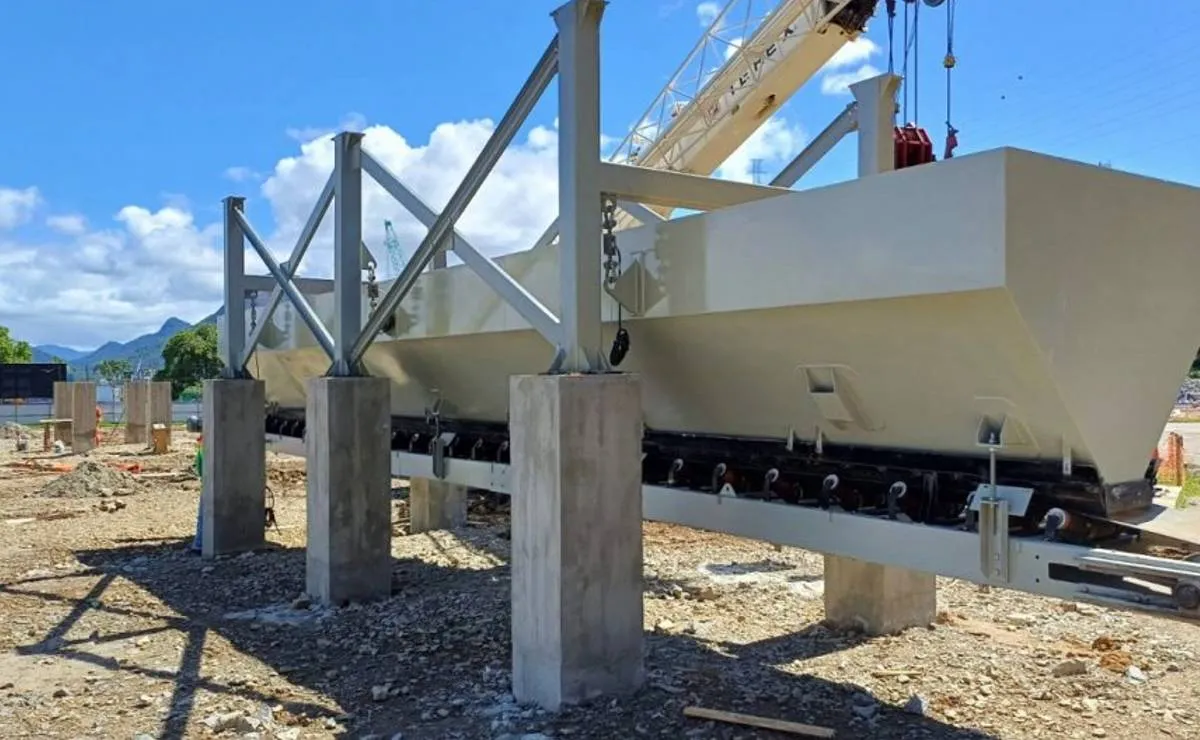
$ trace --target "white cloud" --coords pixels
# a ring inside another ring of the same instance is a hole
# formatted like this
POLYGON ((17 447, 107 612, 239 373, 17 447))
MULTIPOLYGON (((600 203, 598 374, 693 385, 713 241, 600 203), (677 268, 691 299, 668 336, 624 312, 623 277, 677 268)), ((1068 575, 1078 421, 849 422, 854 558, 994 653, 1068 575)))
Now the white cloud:
POLYGON ((724 50, 724 59, 729 60, 740 50, 744 40, 742 37, 737 37, 730 40, 724 50))
POLYGON ((857 82, 879 75, 881 71, 870 64, 864 64, 856 69, 846 72, 827 73, 821 80, 821 93, 829 95, 846 95, 850 94, 849 86, 857 82))
POLYGON ((223 174, 225 178, 235 182, 243 182, 255 180, 260 180, 263 176, 249 167, 241 166, 234 166, 226 169, 223 174))
POLYGON ((22 189, 15 189, 0 187, 0 230, 12 229, 28 222, 36 209, 41 203, 41 197, 37 187, 29 187, 22 189))
MULTIPOLYGON (((196 321, 216 310, 221 300, 220 218, 198 222, 182 196, 165 194, 162 208, 129 205, 119 210, 109 223, 89 225, 80 215, 53 215, 46 222, 57 233, 43 240, 23 236, 20 229, 0 237, 0 266, 6 274, 0 285, 0 325, 9 326, 18 337, 37 343, 95 346, 111 339, 124 340, 157 329, 169 315, 196 321)), ((557 131, 542 125, 510 147, 461 220, 458 228, 486 253, 496 254, 528 248, 553 218, 557 209, 557 131)), ((440 124, 424 143, 414 145, 392 129, 381 126, 365 127, 364 146, 434 209, 440 211, 495 127, 492 121, 485 119, 440 124)), ((333 165, 333 144, 323 129, 313 138, 301 144, 296 154, 277 161, 257 194, 249 194, 247 205, 251 220, 278 259, 286 257, 333 165)), ((383 219, 391 219, 408 255, 427 231, 367 177, 364 182, 364 238, 386 266, 383 244, 383 219)), ((0 191, 0 223, 11 229, 25 223, 41 200, 36 188, 0 191)), ((326 276, 331 273, 332 208, 303 265, 305 274, 326 276)), ((246 260, 249 272, 267 272, 252 252, 246 260)))
POLYGON ((69 236, 76 236, 81 235, 87 231, 87 221, 84 216, 77 214, 65 214, 63 215, 55 215, 47 217, 46 222, 47 227, 61 234, 69 236))
POLYGON ((798 126, 790 125, 787 121, 779 117, 773 117, 765 123, 725 161, 715 174, 719 178, 744 182, 754 182, 754 160, 761 160, 764 176, 768 170, 780 168, 801 151, 807 140, 807 134, 798 126))
MULTIPOLYGON (((94 347, 108 340, 126 340, 158 328, 170 315, 194 322, 215 311, 221 300, 221 227, 219 215, 198 219, 181 196, 168 196, 159 208, 128 204, 107 221, 70 214, 53 215, 45 221, 55 233, 47 237, 26 235, 21 228, 0 235, 0 266, 6 277, 0 284, 0 325, 9 326, 17 337, 35 342, 94 347)), ((553 126, 536 126, 508 149, 459 222, 459 230, 486 254, 495 255, 529 248, 557 212, 557 129, 553 126)), ((365 147, 436 211, 441 210, 495 127, 490 119, 443 122, 423 141, 414 142, 387 126, 363 126, 365 147)), ((324 129, 268 169, 257 192, 246 194, 250 221, 278 259, 286 258, 333 166, 333 142, 324 129)), ((716 174, 729 179, 751 180, 754 158, 774 167, 794 155, 804 143, 803 131, 774 119, 763 126, 716 174)), ((383 221, 392 220, 406 255, 410 255, 427 231, 368 177, 364 181, 364 239, 384 264, 383 221)), ((326 277, 331 273, 332 217, 331 208, 303 264, 302 273, 326 277)), ((6 222, 17 223, 41 202, 35 188, 1 193, 23 193, 20 207, 5 205, 6 222)), ((261 275, 266 272, 255 254, 248 252, 247 270, 261 275)))
POLYGON ((366 128, 367 122, 363 115, 352 112, 344 117, 336 126, 328 127, 294 127, 286 130, 286 134, 291 138, 303 144, 316 138, 331 136, 339 131, 351 131, 362 132, 366 128))
POLYGON ((828 95, 850 95, 849 86, 854 83, 880 74, 880 70, 868 62, 880 51, 879 46, 865 36, 861 36, 853 41, 842 46, 822 69, 824 73, 821 80, 821 93, 828 95))
POLYGON ((865 36, 859 36, 858 38, 842 46, 826 64, 823 68, 828 71, 839 70, 855 65, 859 65, 868 61, 876 55, 880 50, 877 44, 865 36))
POLYGON ((697 17, 700 23, 704 28, 708 28, 716 19, 722 7, 716 2, 706 1, 698 4, 696 8, 697 17))

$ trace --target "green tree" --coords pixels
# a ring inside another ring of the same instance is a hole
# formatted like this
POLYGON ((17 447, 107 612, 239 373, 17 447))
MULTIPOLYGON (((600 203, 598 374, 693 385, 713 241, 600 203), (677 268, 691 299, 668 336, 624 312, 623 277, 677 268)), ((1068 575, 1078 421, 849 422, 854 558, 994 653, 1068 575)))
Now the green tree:
POLYGON ((128 380, 133 375, 133 367, 131 361, 124 359, 107 359, 97 363, 94 369, 97 376, 110 386, 115 386, 128 380))
POLYGON ((7 327, 0 326, 0 363, 32 363, 33 355, 32 347, 28 342, 16 340, 11 336, 10 331, 7 327))
POLYGON ((67 364, 65 360, 57 356, 51 356, 49 362, 55 364, 67 364))
POLYGON ((177 400, 190 388, 194 388, 204 380, 218 377, 224 366, 219 354, 217 328, 215 324, 202 324, 195 327, 181 331, 170 338, 165 344, 162 351, 164 367, 154 375, 156 380, 172 382, 172 396, 177 400))

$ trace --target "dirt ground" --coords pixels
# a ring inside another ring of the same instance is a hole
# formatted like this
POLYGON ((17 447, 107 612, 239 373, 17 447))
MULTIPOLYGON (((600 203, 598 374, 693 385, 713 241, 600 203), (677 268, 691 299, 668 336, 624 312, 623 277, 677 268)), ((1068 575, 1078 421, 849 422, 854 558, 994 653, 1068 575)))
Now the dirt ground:
POLYGON ((406 504, 398 494, 394 507, 394 595, 387 601, 338 609, 320 609, 304 600, 304 460, 271 455, 269 475, 279 521, 265 551, 208 562, 186 552, 196 518, 199 484, 190 472, 193 438, 179 431, 171 455, 154 457, 133 446, 107 445, 86 457, 86 466, 66 476, 84 457, 32 455, 43 467, 32 467, 9 439, 0 440, 0 737, 77 738, 506 738, 745 738, 790 736, 683 717, 683 708, 694 705, 827 726, 841 738, 1200 738, 1200 631, 1195 626, 942 580, 937 624, 889 638, 870 639, 821 627, 821 558, 813 553, 657 524, 646 524, 647 684, 637 695, 551 714, 516 704, 509 692, 508 513, 483 499, 473 501, 469 526, 460 531, 408 536, 406 504))

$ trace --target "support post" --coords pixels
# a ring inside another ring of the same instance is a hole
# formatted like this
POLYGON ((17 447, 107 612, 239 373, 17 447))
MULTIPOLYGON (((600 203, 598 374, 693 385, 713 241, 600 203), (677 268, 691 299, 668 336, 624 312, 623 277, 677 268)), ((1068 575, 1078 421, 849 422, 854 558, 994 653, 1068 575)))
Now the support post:
POLYGON ((341 132, 335 137, 334 204, 335 235, 334 244, 334 285, 335 305, 332 332, 335 350, 333 360, 332 375, 344 377, 355 375, 356 358, 352 357, 354 345, 362 329, 362 156, 361 145, 363 134, 356 132, 341 132))
POLYGON ((223 377, 230 378, 244 377, 244 367, 241 362, 246 340, 245 299, 243 284, 245 272, 245 237, 238 214, 243 211, 245 198, 237 196, 228 196, 223 201, 224 247, 224 335, 220 344, 224 366, 223 377))
POLYGON ((72 452, 77 454, 89 451, 96 446, 97 422, 96 411, 97 405, 96 382, 70 382, 71 390, 72 452))
POLYGON ((641 390, 638 376, 620 374, 516 376, 510 380, 510 430, 514 496, 512 504, 512 604, 513 694, 520 702, 534 702, 550 710, 603 695, 635 691, 643 681, 642 494, 641 475, 641 390))
POLYGON ((123 404, 126 421, 125 428, 125 444, 147 444, 149 440, 149 430, 150 424, 148 420, 150 397, 150 381, 144 380, 131 380, 126 382, 123 393, 123 404))
POLYGON ((605 370, 602 349, 601 322, 602 235, 601 192, 599 187, 600 157, 600 77, 599 28, 605 5, 602 0, 571 0, 554 11, 559 41, 559 209, 561 305, 560 316, 564 356, 560 369, 565 372, 586 372, 605 370))
POLYGON ((204 448, 202 479, 201 524, 201 553, 206 558, 255 549, 263 545, 266 474, 265 447, 265 383, 259 379, 205 379, 203 389, 204 448))
POLYGON ((171 383, 166 381, 154 381, 149 386, 148 419, 151 429, 156 425, 161 424, 165 426, 165 434, 168 448, 171 442, 173 425, 173 403, 171 383))
POLYGON ((308 381, 306 419, 307 497, 307 546, 306 581, 308 594, 321 603, 334 604, 388 597, 391 585, 391 562, 390 381, 385 378, 361 377, 321 377, 308 381))
MULTIPOLYGON (((843 626, 855 626, 870 634, 889 634, 911 627, 929 625, 936 617, 936 579, 933 574, 877 564, 846 557, 826 555, 824 559, 825 576, 824 601, 827 621, 843 626)), ((895 97, 901 78, 895 75, 885 74, 850 85, 856 99, 859 137, 859 177, 892 171, 895 165, 893 131, 895 112, 895 97)))
POLYGON ((858 176, 862 177, 895 170, 895 154, 894 125, 896 113, 896 96, 902 77, 892 74, 883 74, 852 84, 850 89, 856 100, 856 113, 858 132, 858 176))
POLYGON ((428 531, 457 529, 465 525, 467 518, 467 489, 463 486, 436 479, 412 478, 409 487, 410 534, 420 534, 428 531))
MULTIPOLYGON (((67 381, 55 381, 53 387, 53 398, 52 415, 54 419, 65 420, 73 419, 72 407, 72 384, 67 381)), ((65 426, 55 424, 54 441, 60 441, 69 446, 72 441, 70 432, 64 433, 65 426)))

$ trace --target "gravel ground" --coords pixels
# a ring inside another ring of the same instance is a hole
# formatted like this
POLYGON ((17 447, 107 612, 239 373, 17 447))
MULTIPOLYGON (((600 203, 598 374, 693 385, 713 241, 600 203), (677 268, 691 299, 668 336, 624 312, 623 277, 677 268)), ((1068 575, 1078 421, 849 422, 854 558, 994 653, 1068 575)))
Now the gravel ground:
POLYGON ((280 529, 269 532, 269 550, 208 563, 184 551, 194 525, 199 484, 188 474, 192 442, 178 433, 173 454, 152 458, 131 447, 107 446, 89 456, 90 461, 135 470, 136 486, 61 485, 39 492, 82 458, 69 456, 19 465, 11 439, 0 444, 0 737, 129 738, 526 738, 738 738, 790 736, 685 718, 683 707, 696 705, 831 727, 839 738, 1200 738, 1200 631, 1189 625, 942 580, 937 624, 894 637, 870 639, 821 627, 821 558, 813 553, 658 524, 646 524, 647 686, 636 695, 552 714, 514 704, 509 692, 508 524, 506 512, 474 500, 469 526, 459 531, 408 536, 405 502, 395 503, 393 597, 382 602, 333 610, 315 608, 300 597, 304 579, 304 460, 272 455, 269 472, 280 529))

